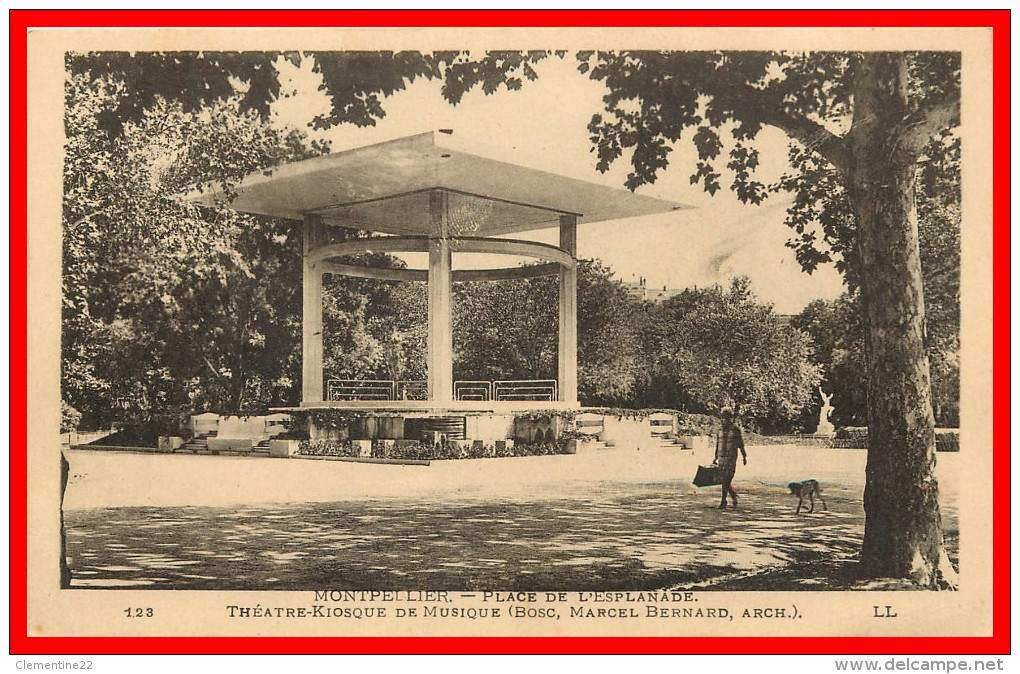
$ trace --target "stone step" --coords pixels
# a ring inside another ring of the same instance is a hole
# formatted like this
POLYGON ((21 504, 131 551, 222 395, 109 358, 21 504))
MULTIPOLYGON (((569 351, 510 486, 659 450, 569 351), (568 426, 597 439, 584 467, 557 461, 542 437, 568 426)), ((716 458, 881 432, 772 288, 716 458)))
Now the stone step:
POLYGON ((195 453, 209 453, 207 444, 204 438, 199 440, 192 440, 180 447, 177 451, 185 451, 195 453))
MULTIPOLYGON (((188 452, 196 454, 210 455, 214 453, 208 447, 208 439, 217 437, 217 433, 213 432, 195 437, 176 450, 178 452, 188 452)), ((269 456, 270 448, 270 440, 261 440, 257 444, 253 445, 250 451, 244 450, 220 450, 215 453, 219 455, 254 456, 269 456)))

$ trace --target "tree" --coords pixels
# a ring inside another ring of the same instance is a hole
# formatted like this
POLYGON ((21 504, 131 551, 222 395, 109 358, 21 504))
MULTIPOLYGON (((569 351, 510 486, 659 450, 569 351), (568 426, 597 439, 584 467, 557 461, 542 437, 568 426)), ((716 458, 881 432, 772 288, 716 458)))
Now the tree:
POLYGON ((64 187, 62 388, 67 401, 84 412, 91 426, 109 423, 111 410, 122 407, 131 415, 209 408, 230 412, 288 402, 299 367, 296 309, 300 301, 300 235, 287 223, 225 211, 207 211, 183 204, 175 197, 208 180, 228 182, 257 169, 323 152, 326 146, 308 143, 301 132, 275 130, 253 113, 241 113, 236 98, 199 113, 186 113, 180 104, 158 101, 137 120, 127 122, 112 140, 100 126, 97 111, 123 95, 123 84, 111 77, 72 76, 67 83, 64 187))
POLYGON ((932 397, 936 422, 944 426, 954 427, 959 425, 960 386, 960 227, 962 218, 960 196, 960 141, 958 137, 948 136, 930 146, 928 156, 918 172, 918 230, 926 315, 926 330, 925 335, 932 374, 932 397))
MULTIPOLYGON (((95 424, 106 423, 118 403, 132 415, 149 415, 155 410, 213 409, 226 413, 264 410, 267 405, 293 403, 300 366, 300 233, 289 223, 222 210, 201 210, 171 198, 212 181, 229 193, 232 183, 250 172, 328 151, 325 144, 309 142, 304 132, 277 130, 268 123, 271 102, 283 94, 276 65, 283 59, 299 64, 303 56, 296 52, 96 52, 67 54, 66 127, 68 139, 65 165, 62 390, 95 424)), ((405 52, 321 53, 314 61, 334 108, 315 123, 320 127, 341 123, 371 125, 384 114, 379 99, 401 89, 418 76, 436 76, 444 56, 405 52)), ((336 372, 379 370, 381 356, 394 369, 421 372, 412 348, 395 355, 399 327, 388 317, 371 316, 346 335, 350 341, 332 345, 336 372)), ((351 306, 350 289, 362 290, 352 278, 332 284, 334 304, 351 306)))
MULTIPOLYGON (((555 278, 541 277, 534 279, 456 284, 455 291, 456 309, 454 313, 455 377, 467 379, 549 379, 557 377, 557 288, 555 278)), ((640 338, 645 316, 641 303, 630 295, 607 267, 597 260, 579 260, 578 267, 578 362, 579 396, 586 404, 629 404, 641 375, 642 365, 640 338)))
MULTIPOLYGON (((329 376, 346 379, 422 380, 426 375, 426 291, 424 283, 380 281, 340 276, 328 276, 323 287, 324 367, 329 376)), ((380 268, 405 267, 405 263, 388 255, 375 253, 350 257, 353 264, 380 268)))
POLYGON ((76 431, 81 421, 81 413, 63 401, 61 403, 61 412, 60 433, 70 433, 76 431))
POLYGON ((578 265, 578 292, 577 303, 578 339, 578 385, 579 397, 585 404, 630 406, 645 375, 644 371, 645 361, 642 354, 642 331, 648 319, 647 313, 641 302, 630 294, 614 276, 611 269, 598 260, 579 260, 578 265))
MULTIPOLYGON (((272 102, 283 95, 276 65, 282 58, 298 66, 303 58, 302 52, 234 52, 198 51, 144 52, 104 51, 67 54, 66 62, 69 75, 94 80, 108 77, 119 84, 119 95, 108 99, 94 113, 97 127, 113 140, 123 134, 125 124, 140 121, 148 111, 165 101, 177 102, 184 112, 192 113, 239 96, 238 106, 241 113, 253 112, 265 119, 269 116, 272 102)), ((331 112, 314 120, 318 129, 345 123, 368 127, 385 115, 379 99, 403 89, 417 77, 437 77, 443 64, 456 56, 451 52, 424 54, 417 52, 317 52, 314 59, 314 70, 323 76, 323 87, 331 101, 331 112)))
MULTIPOLYGON (((822 388, 832 396, 831 402, 833 409, 831 420, 838 427, 867 426, 866 363, 864 341, 865 333, 863 311, 859 300, 846 294, 833 301, 815 300, 790 321, 792 325, 810 335, 813 343, 812 362, 821 370, 823 377, 822 388)), ((822 404, 820 395, 813 410, 813 417, 817 420, 817 405, 822 404)))
MULTIPOLYGON (((238 98, 214 104, 201 113, 187 113, 179 103, 156 102, 136 121, 127 121, 113 139, 100 129, 95 111, 120 96, 116 81, 76 76, 68 84, 68 146, 65 179, 63 386, 67 397, 88 412, 91 425, 104 424, 119 406, 130 418, 212 409, 225 414, 264 412, 269 406, 295 404, 300 366, 300 231, 290 222, 183 204, 178 197, 211 180, 227 187, 251 171, 321 153, 326 146, 308 142, 302 132, 277 130, 253 112, 241 112, 238 98)), ((328 329, 326 365, 332 375, 342 377, 423 377, 424 311, 423 284, 382 283, 336 277, 325 286, 324 311, 328 329)), ((391 256, 376 255, 362 261, 373 266, 403 265, 391 256)))
POLYGON ((745 277, 734 278, 730 288, 689 289, 650 309, 649 327, 645 340, 651 372, 659 381, 649 392, 653 404, 702 413, 717 413, 723 406, 732 406, 745 423, 770 430, 789 426, 811 400, 813 389, 819 378, 817 367, 809 363, 809 337, 800 331, 780 324, 771 307, 757 302, 745 277))
POLYGON ((557 287, 552 277, 539 277, 532 279, 514 279, 486 282, 457 283, 454 292, 454 377, 460 379, 482 380, 519 379, 549 379, 557 377, 557 287))
MULTIPOLYGON (((947 143, 940 138, 936 148, 930 148, 925 161, 918 171, 918 232, 926 321, 925 342, 931 369, 933 413, 937 424, 946 427, 957 427, 959 422, 960 276, 960 233, 959 138, 950 138, 947 143)), ((833 421, 839 425, 867 425, 865 333, 864 315, 859 292, 852 286, 846 295, 832 302, 820 300, 810 303, 792 323, 811 334, 815 344, 814 362, 823 368, 827 387, 833 392, 833 421)))

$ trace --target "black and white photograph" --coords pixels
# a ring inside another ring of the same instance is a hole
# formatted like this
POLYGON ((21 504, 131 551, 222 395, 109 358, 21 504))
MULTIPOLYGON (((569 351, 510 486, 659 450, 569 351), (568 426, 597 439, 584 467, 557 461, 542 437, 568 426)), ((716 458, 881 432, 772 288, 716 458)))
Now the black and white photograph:
POLYGON ((990 33, 983 31, 580 30, 479 32, 341 31, 79 31, 36 36, 40 153, 46 189, 30 228, 30 275, 48 319, 29 326, 42 429, 30 423, 40 545, 30 551, 40 629, 47 634, 365 634, 982 636, 990 633, 991 489, 990 380, 990 33), (76 620, 74 607, 101 607, 97 620, 76 620))

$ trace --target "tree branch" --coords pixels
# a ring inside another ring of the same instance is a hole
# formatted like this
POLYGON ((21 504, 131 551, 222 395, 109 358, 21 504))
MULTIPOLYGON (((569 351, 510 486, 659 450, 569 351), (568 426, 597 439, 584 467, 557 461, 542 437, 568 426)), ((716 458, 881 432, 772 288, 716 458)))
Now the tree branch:
POLYGON ((76 232, 78 228, 90 221, 94 217, 105 212, 106 210, 106 206, 85 215, 73 222, 66 225, 65 228, 68 232, 76 232))
POLYGON ((903 130, 899 137, 898 149, 917 157, 920 153, 934 134, 960 124, 960 96, 958 92, 922 106, 905 119, 903 125, 903 130))
POLYGON ((934 282, 940 282, 944 279, 949 278, 959 273, 959 260, 957 259, 953 263, 942 266, 933 270, 925 269, 923 277, 926 284, 934 282))
POLYGON ((216 369, 205 354, 201 354, 202 359, 206 364, 210 370, 214 377, 219 378, 221 377, 220 373, 216 369))
POLYGON ((761 123, 776 127, 811 150, 817 152, 841 171, 849 167, 850 157, 843 138, 831 132, 820 124, 802 115, 797 115, 783 111, 781 100, 776 99, 781 93, 757 88, 744 83, 738 85, 742 90, 739 96, 750 109, 755 111, 761 123))
POLYGON ((771 109, 763 104, 761 108, 761 118, 762 122, 778 128, 794 139, 803 144, 807 149, 817 152, 841 171, 848 166, 848 154, 844 144, 843 138, 834 134, 820 124, 804 117, 796 116, 775 109, 771 109))

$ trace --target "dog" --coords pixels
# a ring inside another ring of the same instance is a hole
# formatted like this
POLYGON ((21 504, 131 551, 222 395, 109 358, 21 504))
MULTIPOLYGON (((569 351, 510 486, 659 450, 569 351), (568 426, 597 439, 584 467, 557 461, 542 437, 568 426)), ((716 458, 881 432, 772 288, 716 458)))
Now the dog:
POLYGON ((827 506, 822 495, 822 490, 817 480, 813 479, 809 479, 801 482, 792 482, 788 484, 791 494, 798 496, 799 500, 796 512, 800 513, 805 498, 809 499, 811 505, 808 512, 813 512, 815 504, 814 499, 816 494, 821 501, 824 509, 827 510, 827 506))

